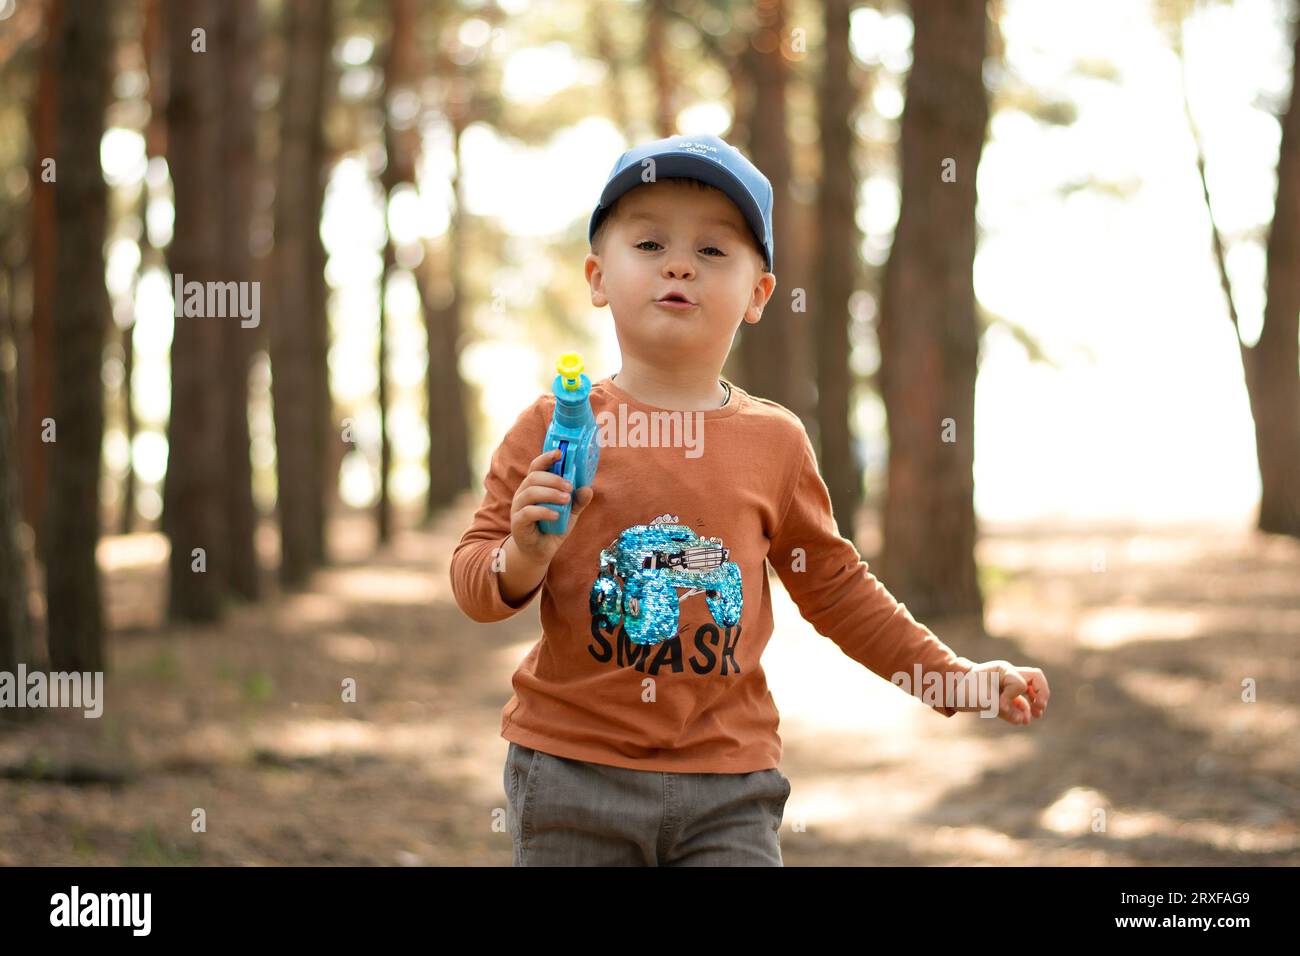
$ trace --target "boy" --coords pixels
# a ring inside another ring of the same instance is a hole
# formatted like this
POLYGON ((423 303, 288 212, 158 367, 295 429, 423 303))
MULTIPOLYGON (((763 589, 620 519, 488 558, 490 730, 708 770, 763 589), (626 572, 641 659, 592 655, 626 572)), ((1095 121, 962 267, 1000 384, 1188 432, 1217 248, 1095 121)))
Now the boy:
POLYGON ((550 470, 556 453, 539 454, 556 399, 548 392, 523 411, 493 455, 481 505, 452 556, 450 576, 457 603, 476 622, 508 619, 541 594, 542 636, 513 675, 514 695, 503 711, 501 735, 510 743, 503 777, 516 865, 782 865, 779 832, 791 782, 779 771, 778 713, 759 662, 773 627, 765 560, 770 561, 806 619, 861 664, 913 692, 945 716, 982 707, 954 693, 954 678, 978 674, 986 695, 983 707, 1016 724, 1044 714, 1049 690, 1041 671, 996 661, 980 665, 958 656, 894 600, 838 531, 808 437, 797 415, 718 377, 740 322, 757 323, 774 290, 771 183, 737 150, 713 135, 672 136, 626 151, 614 165, 588 227, 593 250, 584 263, 593 305, 611 307, 622 356, 622 370, 591 385, 591 404, 602 430, 602 453, 593 486, 577 493, 565 535, 543 535, 535 523, 554 514, 540 502, 564 502, 572 489, 550 470), (694 442, 647 440, 647 433, 667 421, 694 442), (921 693, 947 675, 942 701, 921 693))

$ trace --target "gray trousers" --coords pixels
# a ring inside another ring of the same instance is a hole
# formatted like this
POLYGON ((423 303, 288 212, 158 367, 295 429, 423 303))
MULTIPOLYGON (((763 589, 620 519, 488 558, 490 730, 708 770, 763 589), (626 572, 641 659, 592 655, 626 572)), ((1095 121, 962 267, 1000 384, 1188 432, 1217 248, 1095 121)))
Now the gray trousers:
POLYGON ((507 815, 514 848, 514 866, 783 866, 779 832, 792 784, 777 768, 744 773, 678 773, 634 770, 561 757, 509 742, 503 778, 508 804, 507 815))

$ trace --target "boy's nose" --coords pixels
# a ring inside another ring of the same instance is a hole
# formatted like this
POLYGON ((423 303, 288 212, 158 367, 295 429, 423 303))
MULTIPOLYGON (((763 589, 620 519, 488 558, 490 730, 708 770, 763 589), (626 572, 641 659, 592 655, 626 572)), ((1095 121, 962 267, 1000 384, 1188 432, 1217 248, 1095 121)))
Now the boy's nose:
POLYGON ((693 275, 693 272, 689 265, 683 262, 667 262, 663 270, 663 276, 666 277, 680 278, 693 275))

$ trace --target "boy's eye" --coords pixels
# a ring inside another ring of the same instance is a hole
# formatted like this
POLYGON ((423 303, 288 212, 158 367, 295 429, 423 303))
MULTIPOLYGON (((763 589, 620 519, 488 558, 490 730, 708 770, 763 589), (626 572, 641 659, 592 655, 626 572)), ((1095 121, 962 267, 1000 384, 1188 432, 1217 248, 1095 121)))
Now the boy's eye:
MULTIPOLYGON (((711 252, 719 256, 726 256, 718 247, 709 246, 699 250, 706 253, 711 252)), ((643 240, 633 247, 640 249, 648 245, 660 246, 660 244, 653 240, 643 240)))

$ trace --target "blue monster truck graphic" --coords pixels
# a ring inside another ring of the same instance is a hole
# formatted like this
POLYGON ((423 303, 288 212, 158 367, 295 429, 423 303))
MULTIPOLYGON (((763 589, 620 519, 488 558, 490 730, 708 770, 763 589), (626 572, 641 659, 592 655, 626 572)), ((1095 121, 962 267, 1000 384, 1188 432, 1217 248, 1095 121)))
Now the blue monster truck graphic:
POLYGON ((676 516, 664 515, 650 523, 628 527, 600 554, 600 571, 590 593, 590 608, 602 629, 611 630, 621 624, 633 643, 651 645, 673 638, 678 634, 679 598, 704 593, 713 620, 722 627, 737 626, 744 606, 740 566, 728 560, 730 552, 718 538, 700 538, 689 526, 676 523, 676 516), (691 589, 679 596, 677 588, 691 589))

